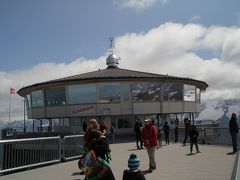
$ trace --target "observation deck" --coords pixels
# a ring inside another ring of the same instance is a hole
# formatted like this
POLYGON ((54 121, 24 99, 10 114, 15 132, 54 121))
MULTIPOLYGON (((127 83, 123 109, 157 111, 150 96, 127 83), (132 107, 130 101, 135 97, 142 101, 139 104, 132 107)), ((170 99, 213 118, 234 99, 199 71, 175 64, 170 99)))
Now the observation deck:
MULTIPOLYGON (((127 169, 127 162, 130 154, 134 153, 138 155, 140 159, 140 169, 147 174, 145 174, 146 179, 151 180, 224 180, 228 180, 232 179, 235 180, 238 178, 236 173, 240 170, 236 167, 239 166, 237 161, 239 154, 231 154, 232 149, 230 146, 216 145, 199 145, 200 153, 189 155, 189 144, 183 147, 181 143, 177 143, 168 145, 164 145, 155 152, 157 165, 157 169, 150 173, 146 173, 148 166, 148 158, 146 149, 141 150, 137 150, 135 142, 126 142, 124 143, 119 143, 111 145, 112 155, 112 170, 115 176, 116 180, 121 180, 122 178, 124 169, 127 169)), ((77 165, 78 160, 74 160, 63 163, 54 164, 47 166, 31 169, 24 171, 1 176, 1 180, 28 180, 32 179, 37 180, 47 179, 68 180, 83 180, 84 176, 79 173, 80 172, 77 165)))

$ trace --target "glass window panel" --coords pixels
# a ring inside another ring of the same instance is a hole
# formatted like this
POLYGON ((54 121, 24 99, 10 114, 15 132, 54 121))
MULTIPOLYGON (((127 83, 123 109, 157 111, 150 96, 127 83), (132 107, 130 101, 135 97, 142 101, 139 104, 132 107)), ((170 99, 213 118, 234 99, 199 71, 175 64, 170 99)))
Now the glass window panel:
POLYGON ((184 101, 195 101, 195 86, 188 85, 184 85, 184 101))
POLYGON ((117 120, 118 124, 117 125, 118 129, 131 128, 133 127, 132 123, 134 122, 132 118, 130 117, 122 117, 118 118, 118 122, 117 120))
POLYGON ((33 91, 31 94, 32 107, 40 107, 44 106, 44 104, 43 91, 41 90, 36 90, 38 91, 33 91))
POLYGON ((85 84, 83 85, 74 85, 68 86, 68 90, 69 104, 73 104, 90 103, 96 103, 96 84, 85 84))
POLYGON ((63 86, 62 88, 58 88, 46 89, 45 91, 46 101, 46 105, 49 106, 61 105, 65 105, 66 103, 65 93, 65 89, 63 86))
POLYGON ((201 101, 201 92, 199 88, 197 88, 196 91, 196 100, 199 104, 201 101))
POLYGON ((29 93, 25 98, 25 101, 27 109, 31 108, 31 97, 29 93))
POLYGON ((183 99, 183 85, 181 84, 168 83, 164 83, 162 89, 163 87, 163 100, 166 101, 182 101, 183 99))
POLYGON ((160 83, 150 82, 139 82, 137 83, 133 83, 132 86, 132 97, 133 101, 137 102, 148 101, 160 101, 160 97, 161 87, 160 83))
POLYGON ((130 84, 121 84, 122 94, 122 100, 125 101, 130 101, 130 84))
POLYGON ((111 103, 120 102, 120 84, 118 83, 112 83, 110 84, 100 84, 99 87, 99 102, 106 102, 111 103))

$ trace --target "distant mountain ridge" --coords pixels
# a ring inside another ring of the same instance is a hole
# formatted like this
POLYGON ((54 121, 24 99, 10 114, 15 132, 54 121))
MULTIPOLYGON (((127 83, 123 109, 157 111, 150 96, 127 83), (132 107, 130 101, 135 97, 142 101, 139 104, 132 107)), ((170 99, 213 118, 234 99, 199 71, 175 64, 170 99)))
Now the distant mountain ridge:
POLYGON ((208 101, 205 103, 201 104, 200 112, 198 116, 195 118, 198 120, 207 120, 207 119, 211 120, 215 120, 219 122, 220 123, 220 127, 228 127, 228 122, 231 117, 232 112, 237 114, 238 121, 239 127, 240 125, 240 99, 226 99, 224 100, 220 100, 208 101))

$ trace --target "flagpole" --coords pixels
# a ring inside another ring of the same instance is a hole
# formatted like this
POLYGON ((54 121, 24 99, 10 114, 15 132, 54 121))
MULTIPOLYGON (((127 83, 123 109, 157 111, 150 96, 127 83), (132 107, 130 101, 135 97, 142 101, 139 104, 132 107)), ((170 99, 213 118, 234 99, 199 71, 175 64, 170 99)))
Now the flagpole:
POLYGON ((11 107, 11 93, 10 91, 9 98, 9 123, 8 127, 10 128, 10 121, 11 107))

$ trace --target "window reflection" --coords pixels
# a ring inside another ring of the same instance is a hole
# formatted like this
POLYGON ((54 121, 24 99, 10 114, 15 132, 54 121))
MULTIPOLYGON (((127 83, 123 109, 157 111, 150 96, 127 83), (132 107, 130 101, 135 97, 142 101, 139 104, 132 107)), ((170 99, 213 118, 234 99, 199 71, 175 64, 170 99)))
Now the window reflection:
POLYGON ((81 85, 74 85, 68 86, 68 91, 69 103, 72 104, 90 103, 95 103, 97 98, 96 97, 96 85, 94 84, 85 84, 81 85))
POLYGON ((201 92, 199 88, 197 88, 196 91, 196 102, 200 103, 201 101, 201 92))
POLYGON ((188 85, 184 85, 184 101, 195 101, 195 86, 188 85))
POLYGON ((147 82, 144 82, 140 83, 133 83, 132 86, 132 97, 133 101, 137 102, 148 101, 159 101, 160 99, 160 94, 161 88, 159 83, 155 83, 153 82, 151 83, 147 82))
POLYGON ((120 102, 120 97, 121 99, 120 92, 120 84, 118 83, 113 83, 109 84, 100 84, 99 87, 99 102, 104 103, 111 103, 120 102))
POLYGON ((25 96, 25 101, 27 109, 31 108, 31 98, 30 94, 29 94, 25 96))
POLYGON ((32 107, 40 107, 44 106, 43 91, 41 90, 36 90, 38 91, 33 91, 31 94, 32 107))
POLYGON ((65 89, 63 86, 62 88, 58 88, 46 89, 45 92, 46 100, 46 104, 47 106, 58 105, 65 105, 66 103, 65 93, 65 89))
POLYGON ((125 101, 130 101, 130 84, 121 84, 121 88, 122 92, 121 90, 122 96, 122 100, 125 101))
POLYGON ((163 100, 166 101, 182 101, 183 99, 183 85, 181 84, 168 83, 164 83, 162 89, 163 87, 163 100))

